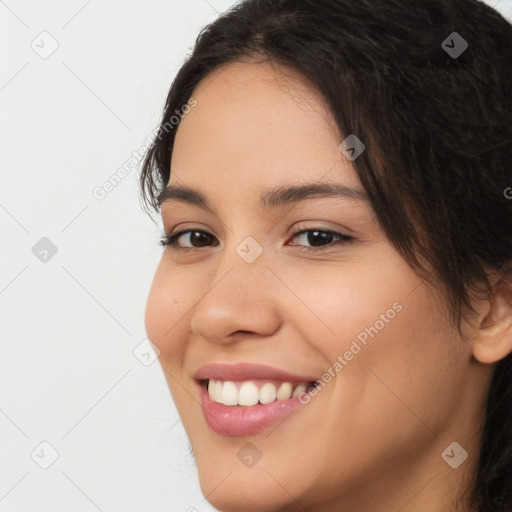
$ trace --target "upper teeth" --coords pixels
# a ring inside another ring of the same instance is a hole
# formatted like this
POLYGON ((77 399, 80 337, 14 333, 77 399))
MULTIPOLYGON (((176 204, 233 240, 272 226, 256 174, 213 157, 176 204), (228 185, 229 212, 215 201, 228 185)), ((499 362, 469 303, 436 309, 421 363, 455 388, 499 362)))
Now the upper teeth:
POLYGON ((246 406, 252 406, 258 403, 265 404, 273 402, 277 399, 283 401, 296 396, 300 393, 306 391, 308 384, 306 383, 293 384, 289 382, 283 382, 277 387, 273 382, 266 382, 262 384, 260 388, 252 381, 248 381, 236 383, 232 381, 225 381, 210 379, 208 383, 208 392, 211 399, 215 402, 233 406, 239 405, 246 406))

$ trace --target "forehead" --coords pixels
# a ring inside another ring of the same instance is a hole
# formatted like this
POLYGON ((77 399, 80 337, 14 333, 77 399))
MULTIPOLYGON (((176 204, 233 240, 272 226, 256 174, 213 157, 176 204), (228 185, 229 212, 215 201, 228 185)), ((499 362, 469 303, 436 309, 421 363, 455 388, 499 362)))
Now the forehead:
POLYGON ((231 63, 213 72, 204 79, 192 94, 198 104, 181 120, 176 136, 170 169, 180 176, 187 176, 197 184, 212 175, 233 185, 273 186, 296 181, 313 181, 329 174, 330 180, 342 175, 344 184, 353 186, 358 185, 359 181, 349 162, 345 159, 338 149, 341 137, 323 97, 307 80, 294 70, 278 66, 269 62, 256 63, 231 63))

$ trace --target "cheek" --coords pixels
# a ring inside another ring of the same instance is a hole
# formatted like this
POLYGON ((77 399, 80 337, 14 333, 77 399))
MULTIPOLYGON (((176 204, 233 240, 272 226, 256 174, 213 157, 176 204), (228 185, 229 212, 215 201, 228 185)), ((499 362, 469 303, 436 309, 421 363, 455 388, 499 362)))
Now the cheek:
MULTIPOLYGON (((384 446, 394 444, 399 440, 405 451, 412 446, 421 445, 427 446, 436 438, 432 433, 442 431, 457 406, 464 381, 464 374, 470 355, 462 349, 463 345, 455 328, 448 324, 442 307, 436 300, 436 295, 424 284, 400 287, 397 283, 392 287, 380 286, 378 282, 374 282, 374 288, 365 301, 352 306, 347 301, 342 306, 348 319, 352 310, 354 315, 348 324, 347 337, 343 338, 343 347, 331 352, 330 360, 336 360, 337 355, 343 355, 347 363, 336 379, 332 405, 342 404, 343 414, 351 416, 352 427, 361 431, 367 429, 368 440, 361 450, 366 453, 379 453, 384 446), (393 304, 400 305, 391 315, 385 313, 393 304), (376 427, 380 433, 378 437, 370 436, 376 427)), ((350 428, 345 435, 350 436, 350 428)))
POLYGON ((300 325, 304 339, 323 356, 326 366, 322 378, 334 393, 327 392, 333 411, 340 411, 332 417, 334 431, 339 417, 345 415, 343 425, 357 427, 379 424, 389 432, 397 432, 392 423, 397 417, 402 418, 402 431, 412 434, 421 429, 428 433, 421 421, 438 428, 446 419, 457 400, 469 356, 454 327, 450 325, 445 309, 440 303, 438 293, 426 285, 393 250, 383 245, 360 261, 344 265, 312 268, 307 280, 297 278, 294 290, 303 303, 295 311, 289 310, 290 322, 296 327, 300 325), (308 311, 304 304, 308 305, 312 311, 308 311))
POLYGON ((191 296, 191 287, 186 285, 184 273, 175 272, 167 263, 164 254, 157 269, 147 298, 145 312, 145 326, 149 339, 158 346, 161 352, 162 359, 179 349, 178 342, 184 338, 183 334, 186 327, 186 314, 191 308, 194 303, 191 296))
MULTIPOLYGON (((331 361, 350 348, 352 340, 359 338, 362 344, 365 338, 371 338, 366 330, 372 328, 373 332, 383 333, 389 330, 389 325, 395 322, 397 317, 403 316, 404 305, 412 295, 408 295, 420 281, 409 266, 394 251, 387 242, 373 244, 368 250, 362 250, 358 255, 344 261, 331 261, 320 264, 310 265, 307 269, 290 267, 282 269, 281 274, 284 282, 293 283, 293 295, 288 293, 290 304, 286 310, 288 322, 294 327, 301 327, 304 333, 303 339, 331 361), (373 326, 377 323, 377 329, 373 326)), ((283 287, 283 295, 287 292, 283 287)))
MULTIPOLYGON (((190 414, 190 405, 196 403, 190 400, 189 392, 184 392, 183 386, 179 384, 185 381, 183 372, 189 335, 189 321, 194 305, 198 299, 193 292, 193 285, 188 278, 188 272, 177 272, 168 262, 164 253, 155 274, 147 300, 145 312, 145 324, 148 337, 160 350, 159 362, 174 402, 180 412, 181 416, 190 414)), ((201 413, 200 409, 194 412, 201 413)))

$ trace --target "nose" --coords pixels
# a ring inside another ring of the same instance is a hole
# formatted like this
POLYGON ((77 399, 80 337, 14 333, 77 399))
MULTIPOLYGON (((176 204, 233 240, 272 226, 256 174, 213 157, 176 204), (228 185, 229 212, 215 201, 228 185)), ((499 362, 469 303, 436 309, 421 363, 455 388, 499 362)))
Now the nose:
POLYGON ((248 334, 262 336, 272 335, 279 328, 280 320, 278 301, 279 286, 276 278, 267 266, 265 251, 251 264, 243 260, 234 248, 226 248, 223 254, 218 257, 206 284, 204 294, 198 303, 191 318, 191 330, 208 341, 219 344, 224 344, 246 338, 248 334))

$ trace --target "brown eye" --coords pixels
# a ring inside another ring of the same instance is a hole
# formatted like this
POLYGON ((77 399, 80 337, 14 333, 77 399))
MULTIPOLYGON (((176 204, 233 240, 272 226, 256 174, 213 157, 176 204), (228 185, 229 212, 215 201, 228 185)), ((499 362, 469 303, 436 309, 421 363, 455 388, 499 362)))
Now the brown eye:
MULTIPOLYGON (((352 237, 330 230, 313 229, 305 229, 295 233, 292 239, 298 238, 299 239, 306 244, 310 244, 311 246, 305 245, 305 248, 310 249, 334 245, 333 242, 337 241, 339 243, 347 243, 353 240, 352 237)), ((301 244, 290 244, 293 245, 303 245, 301 244)))
POLYGON ((206 232, 198 230, 183 230, 166 236, 162 236, 160 244, 164 246, 171 246, 177 249, 190 249, 204 247, 208 246, 213 236, 206 232), (180 239, 186 240, 185 245, 179 243, 180 239))

